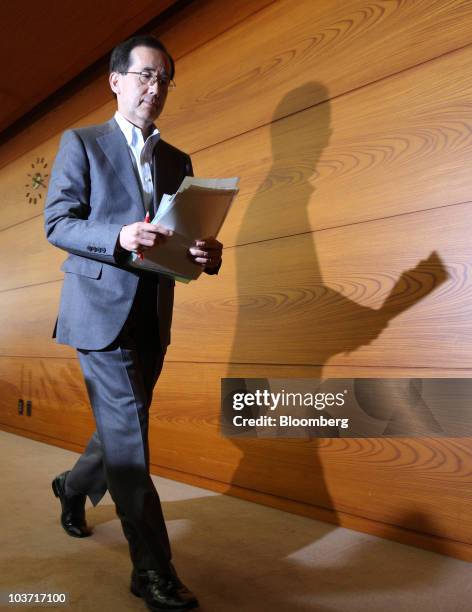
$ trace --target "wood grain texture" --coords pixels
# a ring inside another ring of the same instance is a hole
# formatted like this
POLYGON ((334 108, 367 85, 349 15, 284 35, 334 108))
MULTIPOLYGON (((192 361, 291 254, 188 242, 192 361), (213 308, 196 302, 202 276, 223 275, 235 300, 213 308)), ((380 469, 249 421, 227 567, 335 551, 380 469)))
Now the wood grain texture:
POLYGON ((471 43, 472 5, 462 1, 351 0, 347 2, 327 1, 322 2, 283 0, 268 6, 179 61, 179 96, 171 100, 161 123, 163 134, 172 134, 172 142, 186 150, 193 152, 266 124, 282 117, 391 75, 471 43), (324 84, 324 89, 312 90, 309 95, 303 87, 311 79, 324 84), (281 107, 279 102, 291 92, 289 103, 281 107))
MULTIPOLYGON (((231 15, 221 10, 221 3, 207 3, 202 7, 189 7, 181 25, 172 23, 169 33, 159 32, 177 59, 178 93, 169 100, 166 111, 159 123, 163 133, 176 145, 193 152, 270 122, 275 118, 293 113, 467 45, 471 42, 472 7, 461 0, 427 2, 423 0, 403 2, 399 0, 353 0, 341 3, 332 0, 318 3, 285 1, 276 2, 233 2, 231 15), (207 26, 198 28, 199 47, 189 52, 189 29, 195 28, 196 19, 207 26), (324 86, 308 93, 303 86, 314 78, 324 86), (281 107, 281 99, 293 91, 288 103, 281 107), (435 45, 429 44, 433 36, 435 45)), ((0 147, 0 167, 31 148, 31 142, 38 144, 36 130, 40 129, 42 141, 72 124, 93 123, 96 119, 86 117, 101 106, 100 116, 110 116, 113 106, 106 84, 106 75, 101 73, 96 83, 73 99, 62 104, 30 131, 18 135, 14 142, 0 147)))
MULTIPOLYGON (((470 543, 472 536, 472 522, 466 519, 472 499, 470 491, 472 445, 469 439, 424 439, 288 440, 257 440, 223 439, 219 433, 219 378, 225 375, 223 366, 206 364, 189 368, 184 364, 168 363, 158 386, 150 427, 152 439, 160 442, 153 445, 152 459, 155 464, 229 483, 229 493, 235 486, 356 515, 383 522, 470 543)), ((276 368, 259 366, 251 369, 251 376, 275 376, 276 368)), ((237 377, 246 374, 249 368, 242 366, 231 371, 237 377)))
MULTIPOLYGON (((471 5, 455 0, 446 2, 363 0, 290 3, 283 0, 272 3, 240 3, 242 19, 223 27, 227 11, 220 2, 205 4, 215 23, 195 41, 187 35, 193 19, 172 26, 168 40, 179 41, 178 89, 160 126, 166 139, 193 152, 198 175, 242 175, 242 191, 224 229, 225 263, 218 278, 206 277, 189 286, 178 286, 171 347, 151 411, 152 462, 161 471, 211 483, 221 491, 258 500, 371 529, 381 536, 411 530, 415 542, 447 541, 445 549, 465 552, 472 543, 471 444, 469 439, 369 439, 227 440, 219 434, 219 383, 221 376, 470 376, 471 343, 468 309, 471 296, 468 228, 472 213, 469 182, 472 82, 469 69, 472 58, 470 44, 471 5)), ((72 445, 84 445, 94 427, 74 351, 50 339, 57 311, 63 254, 46 243, 42 233, 41 205, 24 207, 23 177, 34 155, 45 155, 51 162, 58 144, 57 131, 34 148, 19 137, 11 152, 0 152, 0 164, 23 150, 25 154, 0 170, 0 183, 6 187, 0 217, 0 382, 2 393, 0 421, 4 427, 72 445), (19 393, 34 397, 31 422, 15 413, 19 393)), ((58 111, 58 122, 90 124, 110 117, 113 103, 104 104, 94 87, 58 111), (80 101, 95 99, 100 104, 80 115, 80 101)))
MULTIPOLYGON (((27 220, 20 224, 16 224, 0 232, 1 239, 0 246, 0 292, 56 281, 61 281, 64 275, 60 270, 60 266, 67 256, 67 252, 53 246, 47 241, 44 229, 44 220, 42 214, 27 220), (18 238, 21 232, 21 257, 18 251, 18 238)), ((58 304, 50 305, 55 308, 58 304)), ((50 314, 54 314, 53 307, 50 314)))
MULTIPOLYGON (((255 495, 276 497, 282 505, 296 499, 299 503, 391 525, 399 525, 418 532, 467 543, 472 541, 471 495, 468 485, 472 478, 471 470, 472 444, 469 439, 300 439, 296 440, 226 439, 219 432, 219 381, 226 373, 224 365, 194 364, 190 370, 186 364, 168 362, 157 387, 151 411, 150 435, 152 463, 165 469, 219 482, 220 491, 238 495, 241 489, 254 491, 255 495)), ((0 383, 2 387, 0 422, 5 427, 64 440, 76 445, 85 445, 94 425, 77 359, 34 359, 0 358, 0 383), (31 417, 16 415, 18 397, 33 400, 33 413, 31 417)), ((251 376, 301 375, 300 369, 275 367, 254 367, 251 376)), ((243 366, 232 372, 236 376, 244 376, 248 369, 243 366)), ((391 371, 377 369, 377 375, 392 375, 391 371)), ((370 370, 358 370, 357 374, 373 374, 370 370)))
MULTIPOLYGON (((395 89, 402 93, 411 90, 412 84, 409 74, 402 88, 397 83, 377 85, 337 101, 336 128, 324 152, 323 144, 327 138, 330 112, 325 104, 275 123, 271 130, 263 128, 238 139, 231 145, 218 146, 194 157, 195 166, 205 174, 219 175, 225 172, 243 175, 242 190, 227 221, 221 239, 228 246, 287 235, 309 232, 313 229, 363 221, 380 216, 398 215, 418 208, 436 207, 469 198, 468 164, 464 163, 472 150, 466 134, 472 118, 465 98, 472 93, 455 76, 465 69, 465 64, 472 59, 470 50, 466 50, 438 62, 446 65, 437 71, 444 76, 444 81, 433 80, 444 93, 444 100, 438 90, 436 100, 426 100, 427 85, 433 78, 434 74, 423 75, 432 65, 422 69, 417 84, 419 107, 402 110, 398 101, 387 110, 393 118, 388 129, 403 142, 404 150, 387 149, 390 137, 377 110, 376 99, 385 98, 388 106, 395 89), (375 150, 375 133, 379 152, 382 139, 385 145, 382 156, 362 168, 363 155, 359 143, 360 136, 349 117, 356 110, 362 113, 364 151, 375 150), (414 155, 414 122, 424 137, 425 154, 414 163, 408 163, 414 155), (442 143, 432 137, 450 134, 442 143), (349 159, 351 164, 344 167, 342 162, 349 159), (425 138, 430 135, 431 147, 425 138), (382 187, 381 197, 378 188, 380 183, 382 187), (390 94, 384 91, 388 85, 390 94)), ((58 268, 65 255, 46 244, 42 223, 42 200, 33 206, 26 201, 26 178, 31 169, 31 160, 41 153, 51 161, 59 141, 55 137, 41 150, 34 150, 0 171, 0 178, 5 188, 0 225, 6 227, 0 245, 0 290, 62 278, 58 268), (11 254, 17 250, 18 232, 21 232, 24 256, 12 259, 11 254)), ((466 231, 467 219, 462 215, 465 224, 457 236, 448 234, 450 240, 461 240, 460 233, 466 231)), ((400 76, 390 80, 400 81, 405 77, 400 76)), ((384 231, 384 240, 391 240, 384 231)), ((411 218, 405 215, 403 223, 411 218)), ((399 219, 395 227, 403 222, 399 219)))
MULTIPOLYGON (((387 539, 414 546, 467 561, 472 561, 472 545, 469 544, 414 531, 394 525, 390 525, 339 511, 331 510, 287 499, 232 485, 230 494, 239 498, 307 517, 374 535, 381 538, 387 539)), ((224 484, 204 477, 199 477, 179 471, 159 466, 153 466, 153 473, 169 478, 222 493, 227 492, 224 484)))
POLYGON ((94 430, 95 426, 79 364, 77 359, 37 359, 0 357, 0 386, 1 390, 0 409, 0 423, 24 431, 34 432, 39 435, 61 439, 83 447, 94 430), (31 416, 26 416, 26 405, 22 416, 18 414, 18 399, 29 400, 33 403, 31 416))
POLYGON ((472 209, 465 204, 452 207, 237 247, 225 252, 225 262, 218 279, 204 278, 190 287, 178 287, 174 319, 173 344, 170 348, 170 359, 216 362, 310 364, 380 365, 400 367, 464 367, 469 363, 471 342, 468 310, 471 288, 467 280, 470 263, 467 231, 472 209))
POLYGON ((274 3, 278 0, 233 0, 230 10, 218 0, 199 0, 183 8, 162 22, 156 27, 155 32, 177 60, 191 54, 196 49, 209 43, 214 39, 224 34, 240 24, 244 23, 254 15, 262 11, 267 7, 274 3))
POLYGON ((38 169, 48 183, 52 167, 58 148, 60 140, 60 136, 56 136, 41 146, 31 150, 20 157, 10 164, 0 169, 0 183, 2 187, 2 205, 0 219, 0 231, 13 226, 18 226, 16 231, 21 232, 21 224, 26 221, 35 217, 42 217, 47 189, 41 186, 33 192, 37 199, 37 204, 30 203, 27 194, 32 193, 31 184, 32 176, 38 169), (34 167, 38 159, 45 160, 35 169, 34 167))
MULTIPOLYGON (((221 236, 223 243, 230 246, 343 225, 471 200, 468 168, 472 163, 472 114, 470 103, 472 96, 472 78, 468 69, 472 61, 472 47, 430 63, 278 121, 193 155, 193 163, 198 176, 241 175, 241 191, 229 215, 221 236)), ((306 95, 307 99, 325 87, 321 82, 308 81, 299 89, 295 89, 280 101, 280 107, 292 106, 291 96, 306 95)))
MULTIPOLYGON (((108 66, 103 63, 95 69, 88 71, 88 77, 62 91, 60 95, 50 99, 50 110, 40 114, 34 122, 28 124, 23 131, 18 131, 13 138, 0 145, 0 168, 73 125, 88 124, 99 121, 96 117, 88 119, 90 114, 96 112, 106 119, 112 116, 114 104, 108 83, 108 66)), ((233 0, 230 13, 218 0, 199 0, 189 4, 177 13, 160 20, 156 26, 149 31, 159 36, 177 61, 177 71, 179 58, 188 53, 194 48, 207 42, 272 2, 274 0, 233 0)), ((0 101, 14 106, 14 98, 8 96, 0 91, 0 101)))
POLYGON ((11 291, 6 291, 0 294, 0 323, 2 331, 0 335, 0 355, 19 356, 75 357, 75 351, 70 347, 58 344, 52 339, 52 335, 58 311, 61 287, 62 283, 59 281, 29 286, 11 291))
POLYGON ((4 129, 111 49, 116 44, 173 4, 173 0, 136 0, 131 3, 125 0, 114 0, 113 11, 107 3, 98 3, 93 0, 81 0, 80 4, 69 0, 52 2, 45 6, 38 3, 4 3, 0 28, 0 54, 8 59, 4 66, 2 87, 8 94, 8 104, 2 103, 0 107, 0 131, 4 129), (34 57, 34 78, 25 78, 25 71, 29 70, 34 57))
MULTIPOLYGON (((470 224, 471 204, 455 206, 242 246, 226 250, 224 266, 218 277, 203 276, 196 284, 177 286, 170 359, 180 361, 317 365, 321 368, 328 363, 369 366, 416 367, 463 367, 472 358, 467 306, 472 290, 467 280, 470 266, 468 233, 464 229, 470 224)), ((57 347, 48 340, 56 316, 60 287, 59 261, 64 257, 59 250, 51 260, 40 250, 24 259, 46 284, 3 291, 0 303, 0 321, 11 322, 0 336, 0 354, 42 356, 63 354, 64 347, 57 347)), ((17 286, 32 279, 25 276, 22 268, 12 266, 11 275, 4 274, 17 286)))
MULTIPOLYGON (((78 360, 74 351, 68 358, 58 358, 0 357, 0 424, 23 430, 39 431, 41 435, 55 437, 79 446, 85 444, 94 427, 92 415, 78 360), (18 415, 18 399, 31 400, 33 404, 32 417, 18 415)), ((151 419, 156 423, 162 422, 164 427, 170 423, 177 432, 181 419, 184 424, 195 415, 197 421, 202 421, 215 434, 219 411, 219 390, 220 378, 228 375, 226 365, 192 364, 191 369, 197 373, 186 385, 180 384, 189 369, 189 364, 166 360, 163 375, 157 386, 151 412, 151 419), (195 384, 196 376, 204 385, 195 384), (183 395, 177 394, 175 389, 182 389, 183 395)), ((234 365, 230 375, 237 377, 283 378, 288 377, 312 378, 317 376, 317 369, 313 367, 285 366, 240 366, 234 365)), ((324 371, 327 377, 396 377, 397 371, 386 368, 352 368, 332 366, 324 371)), ((423 369, 402 369, 402 375, 410 377, 463 377, 472 375, 472 371, 423 369)), ((154 446, 157 450, 163 443, 156 435, 150 435, 154 446)), ((224 462, 224 453, 220 456, 224 462)), ((155 461, 159 461, 158 453, 155 461)))
MULTIPOLYGON (((472 161, 471 127, 472 119, 469 100, 472 96, 472 77, 468 76, 467 68, 472 60, 472 47, 422 67, 294 115, 194 155, 193 159, 196 173, 208 176, 241 175, 241 191, 224 227, 221 238, 225 245, 229 246, 347 224, 470 200, 468 166, 472 161), (379 100, 384 101, 379 113, 379 100)), ((0 171, 0 181, 5 187, 0 227, 8 227, 41 212, 43 200, 36 205, 26 203, 26 179, 32 163, 38 156, 44 156, 50 167, 57 150, 59 138, 55 137, 0 171)), ((109 114, 90 117, 90 122, 103 121, 111 115, 111 108, 109 114)), ((308 82, 305 86, 307 91, 322 85, 308 82)))
MULTIPOLYGON (((465 543, 417 532, 394 525, 389 525, 346 513, 333 511, 292 500, 281 498, 236 486, 231 486, 231 495, 249 501, 318 520, 363 532, 383 538, 414 546, 467 561, 472 561, 472 545, 465 543)), ((160 476, 222 493, 227 493, 227 485, 214 480, 151 464, 151 472, 160 476)), ((80 453, 84 448, 68 441, 30 431, 1 424, 0 428, 5 431, 80 453)))

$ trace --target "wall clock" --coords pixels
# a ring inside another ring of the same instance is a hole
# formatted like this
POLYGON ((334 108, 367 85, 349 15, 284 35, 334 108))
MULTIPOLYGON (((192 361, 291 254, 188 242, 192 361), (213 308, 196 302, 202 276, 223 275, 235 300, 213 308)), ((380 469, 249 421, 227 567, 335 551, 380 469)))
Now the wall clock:
POLYGON ((48 164, 43 157, 37 157, 35 161, 31 165, 31 172, 27 174, 28 183, 25 185, 26 189, 26 198, 29 204, 37 204, 42 198, 47 186, 47 180, 48 174, 44 173, 48 166, 48 164))

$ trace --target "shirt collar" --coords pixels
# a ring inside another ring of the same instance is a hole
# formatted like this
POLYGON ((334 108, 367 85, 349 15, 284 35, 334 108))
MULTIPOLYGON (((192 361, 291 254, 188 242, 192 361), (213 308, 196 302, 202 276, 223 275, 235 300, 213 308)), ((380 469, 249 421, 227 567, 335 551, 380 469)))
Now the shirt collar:
POLYGON ((139 144, 141 149, 142 148, 146 147, 146 149, 153 148, 159 139, 161 134, 155 125, 153 131, 148 137, 144 143, 144 141, 141 129, 134 125, 128 120, 118 111, 116 111, 114 117, 124 135, 129 147, 136 148, 139 144))

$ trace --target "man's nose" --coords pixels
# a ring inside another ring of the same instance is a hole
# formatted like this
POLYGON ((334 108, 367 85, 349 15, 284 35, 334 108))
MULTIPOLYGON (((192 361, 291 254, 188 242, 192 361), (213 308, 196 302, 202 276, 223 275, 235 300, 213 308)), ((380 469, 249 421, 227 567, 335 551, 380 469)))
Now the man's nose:
POLYGON ((150 81, 148 84, 148 93, 153 94, 157 94, 158 87, 158 82, 155 80, 154 82, 150 81))

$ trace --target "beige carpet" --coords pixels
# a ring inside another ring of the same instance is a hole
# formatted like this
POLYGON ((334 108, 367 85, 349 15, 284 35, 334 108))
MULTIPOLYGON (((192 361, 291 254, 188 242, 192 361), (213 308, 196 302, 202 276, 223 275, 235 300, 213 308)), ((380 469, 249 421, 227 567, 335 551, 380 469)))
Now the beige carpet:
MULTIPOLYGON (((472 564, 279 511, 160 478, 154 477, 161 498, 174 551, 174 563, 184 581, 200 598, 202 612, 262 611, 299 612, 466 612, 472 609, 472 564)), ((128 592, 130 566, 127 545, 108 493, 97 508, 88 508, 88 522, 94 529, 94 536, 83 540, 68 537, 59 525, 59 504, 51 491, 50 482, 56 474, 71 467, 77 457, 75 453, 0 431, 0 454, 3 482, 0 510, 2 530, 0 591, 4 592, 66 592, 69 599, 67 606, 26 606, 30 609, 55 610, 70 608, 79 612, 146 611, 143 602, 128 592)), ((8 609, 24 609, 23 604, 8 609)))

